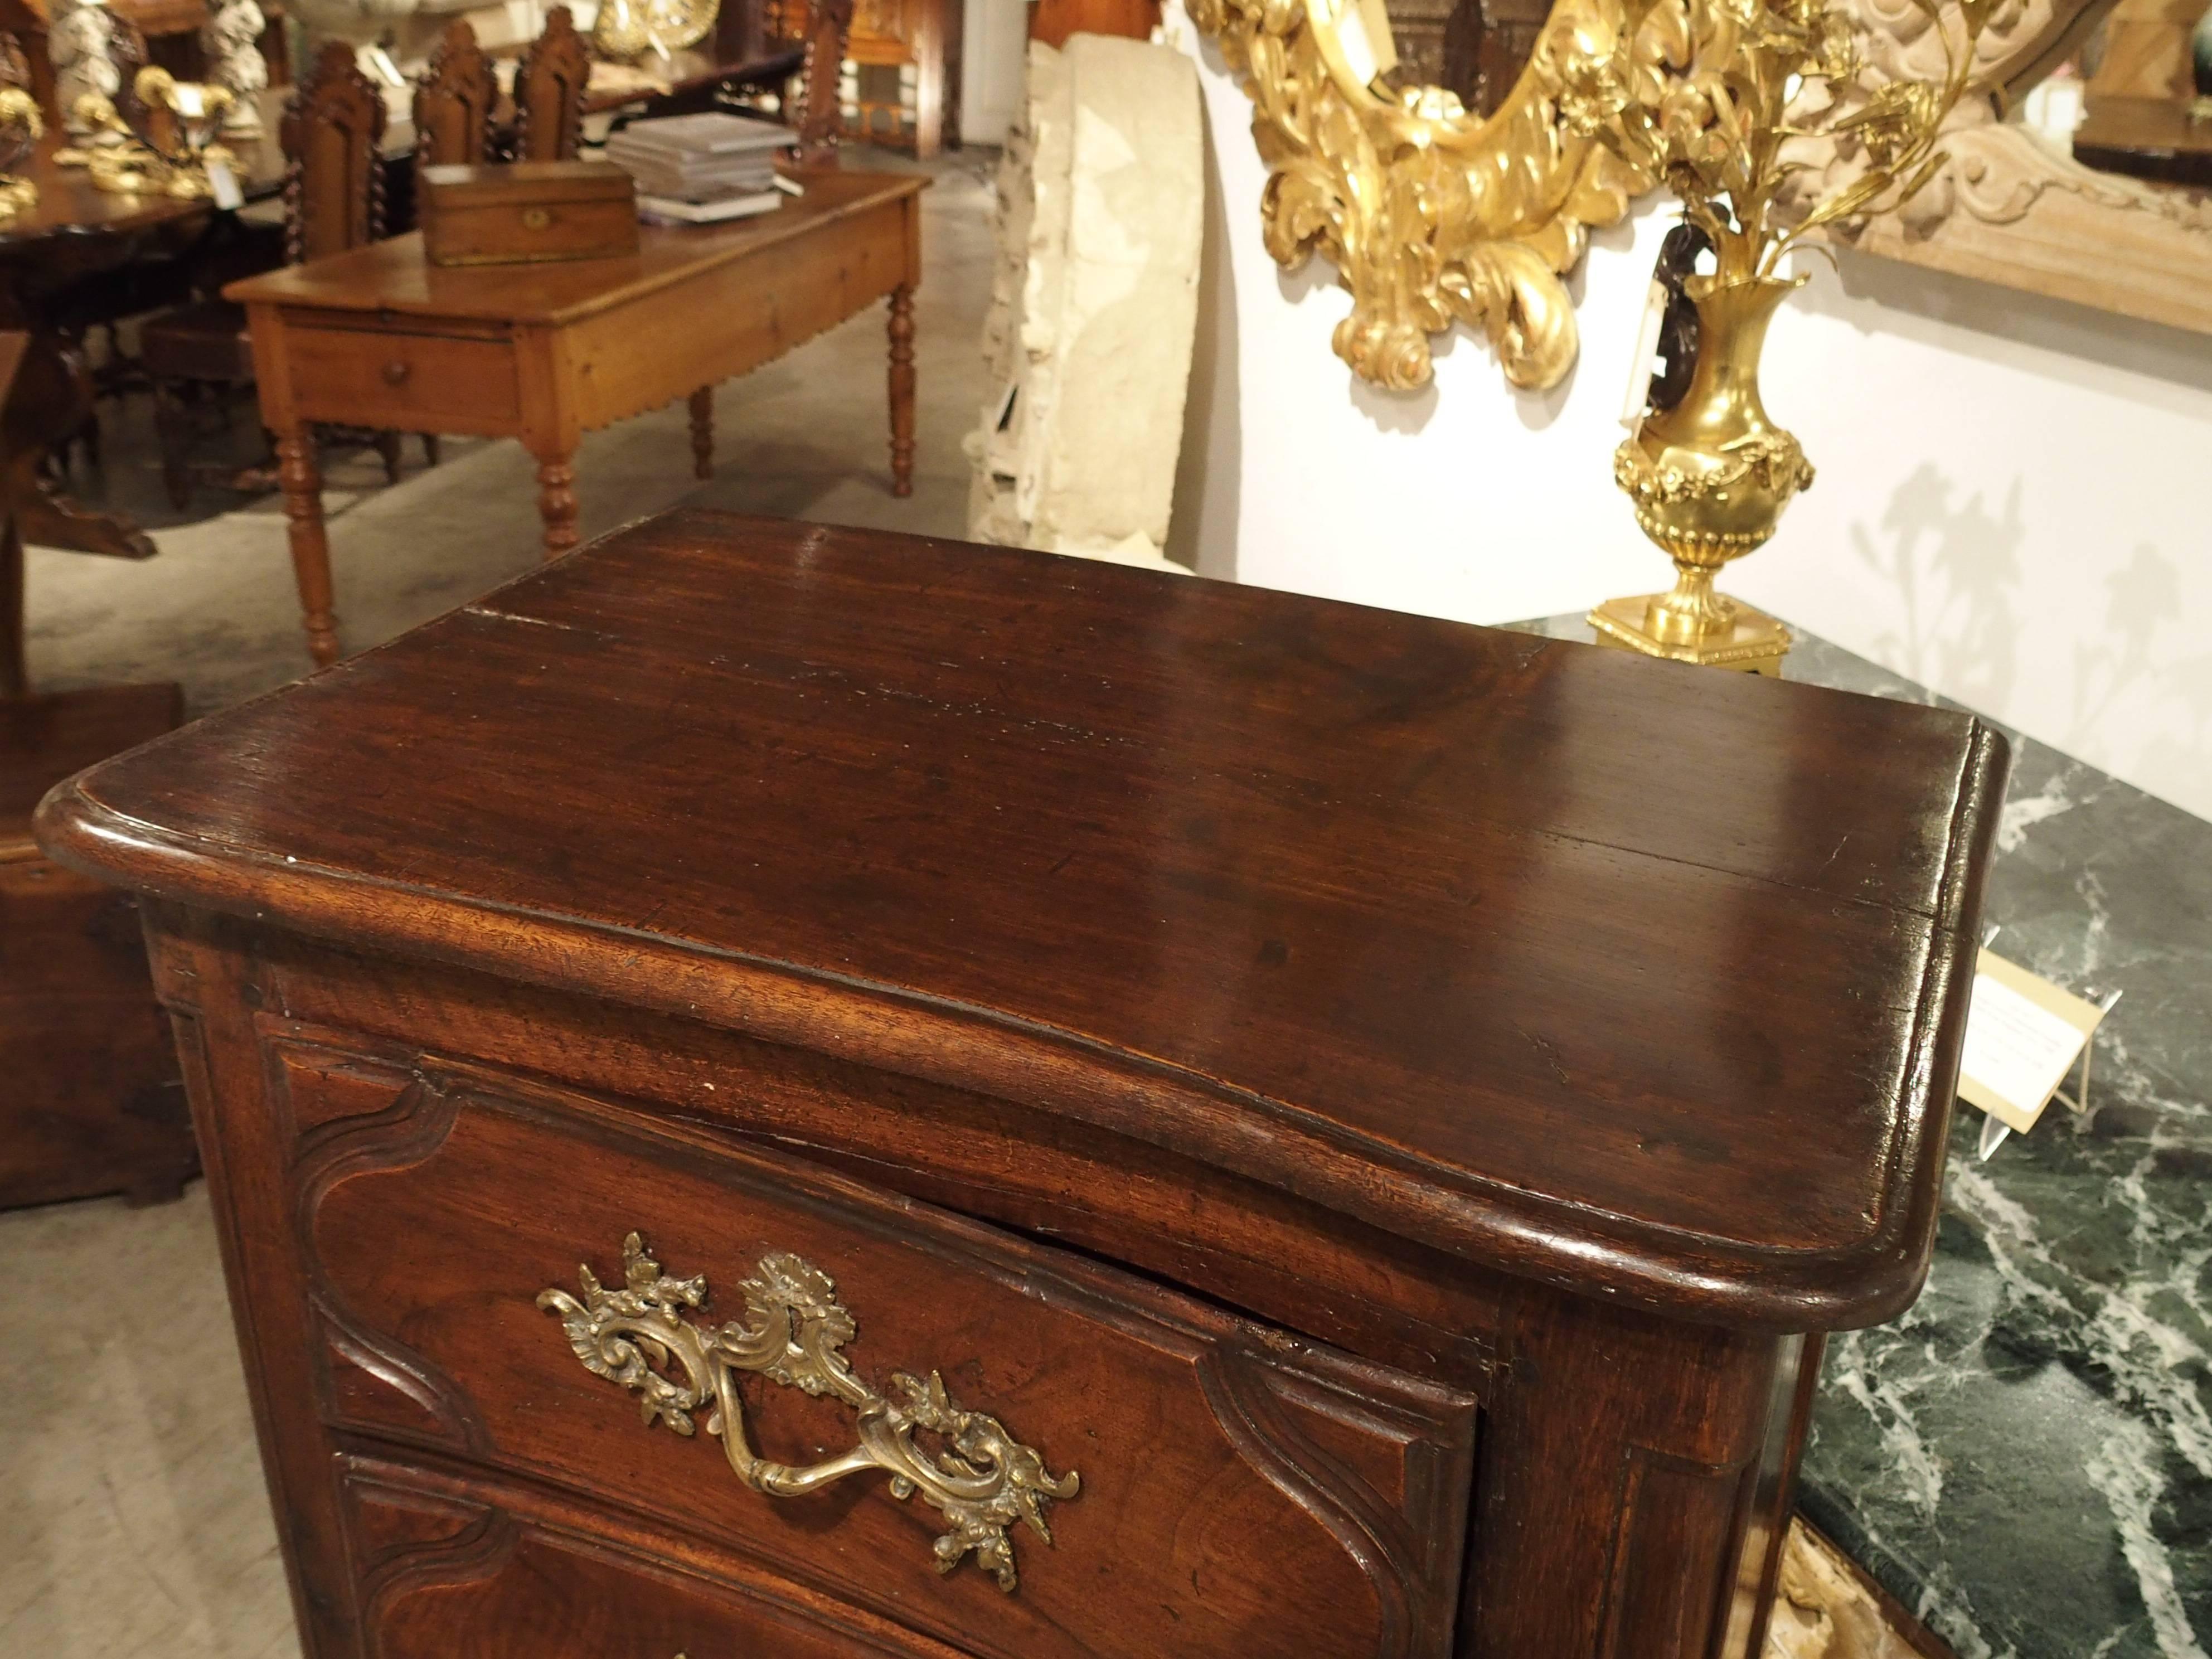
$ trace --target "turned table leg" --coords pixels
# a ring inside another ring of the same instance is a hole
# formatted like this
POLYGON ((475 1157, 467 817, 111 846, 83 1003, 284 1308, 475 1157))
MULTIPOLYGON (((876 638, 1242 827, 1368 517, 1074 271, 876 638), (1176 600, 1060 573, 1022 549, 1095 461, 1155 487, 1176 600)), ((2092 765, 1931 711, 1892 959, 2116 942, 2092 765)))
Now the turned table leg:
POLYGON ((695 476, 702 481, 713 477, 714 420, 714 386, 701 387, 690 394, 689 404, 691 446, 695 461, 695 476))
POLYGON ((890 344, 889 391, 891 436, 891 464, 894 495, 900 497, 911 495, 915 427, 915 396, 914 291, 911 284, 901 284, 890 295, 888 331, 890 344))
POLYGON ((320 493, 321 485, 313 428, 297 426, 279 432, 276 438, 280 482, 288 522, 289 539, 312 658, 318 666, 328 666, 338 658, 338 645, 332 608, 333 589, 320 493))
POLYGON ((578 501, 574 490, 573 452, 540 458, 538 468, 538 506, 544 529, 544 556, 548 562, 560 557, 578 545, 578 501))

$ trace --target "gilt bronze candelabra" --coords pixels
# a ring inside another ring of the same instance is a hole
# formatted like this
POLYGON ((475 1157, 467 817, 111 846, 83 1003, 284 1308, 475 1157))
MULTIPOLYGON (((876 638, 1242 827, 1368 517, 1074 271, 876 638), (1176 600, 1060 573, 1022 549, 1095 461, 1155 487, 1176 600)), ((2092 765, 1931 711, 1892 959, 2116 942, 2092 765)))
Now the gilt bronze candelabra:
POLYGON ((1768 541, 1788 501, 1814 478, 1796 439, 1766 416, 1757 373, 1768 325, 1782 301, 1805 277, 1784 274, 1785 254, 1820 228, 1897 210, 1936 174, 1948 158, 1937 149, 1939 126, 1966 87, 1976 43, 2000 0, 1915 0, 1946 46, 1947 75, 1940 82, 1895 80, 1852 100, 1831 102, 1827 119, 1807 122, 1808 86, 1851 88, 1860 64, 1849 21, 1823 0, 1690 0, 1685 31, 1645 27, 1683 9, 1673 0, 1654 0, 1645 17, 1619 31, 1609 52, 1582 58, 1570 72, 1576 118, 1625 160, 1665 180, 1711 249, 1712 270, 1686 276, 1681 293, 1694 310, 1694 366, 1677 399, 1648 412, 1615 453, 1615 481, 1632 500, 1639 527, 1674 561, 1677 580, 1668 592, 1607 601, 1589 615, 1601 642, 1675 660, 1777 673, 1792 638, 1782 623, 1714 591, 1717 571, 1768 541), (1858 167, 1851 181, 1822 198, 1805 200, 1796 188, 1818 149, 1832 149, 1858 167), (1698 43, 1688 71, 1670 72, 1662 58, 1669 38, 1698 43))

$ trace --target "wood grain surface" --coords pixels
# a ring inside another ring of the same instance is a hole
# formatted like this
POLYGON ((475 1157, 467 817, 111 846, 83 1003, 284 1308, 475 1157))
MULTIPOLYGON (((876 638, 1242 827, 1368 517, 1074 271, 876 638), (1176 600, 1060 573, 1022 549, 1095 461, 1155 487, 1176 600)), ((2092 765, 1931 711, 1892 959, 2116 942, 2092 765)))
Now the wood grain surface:
POLYGON ((1073 1117, 1290 1190, 1378 1228, 1516 1273, 1680 1315, 1792 1332, 1881 1320, 1908 1303, 1923 1273, 2003 742, 1966 716, 1808 688, 1685 672, 1561 643, 1043 556, 691 514, 631 530, 365 659, 106 768, 48 802, 43 831, 59 857, 176 901, 262 915, 309 933, 670 1011, 1073 1117))
POLYGON ((345 254, 241 280, 225 289, 225 296, 242 302, 386 311, 404 314, 562 325, 635 302, 658 289, 789 240, 818 232, 822 224, 917 196, 930 185, 927 176, 821 170, 804 174, 806 194, 767 214, 720 226, 641 227, 638 252, 616 258, 550 264, 532 268, 434 266, 425 259, 420 233, 387 239, 345 254))

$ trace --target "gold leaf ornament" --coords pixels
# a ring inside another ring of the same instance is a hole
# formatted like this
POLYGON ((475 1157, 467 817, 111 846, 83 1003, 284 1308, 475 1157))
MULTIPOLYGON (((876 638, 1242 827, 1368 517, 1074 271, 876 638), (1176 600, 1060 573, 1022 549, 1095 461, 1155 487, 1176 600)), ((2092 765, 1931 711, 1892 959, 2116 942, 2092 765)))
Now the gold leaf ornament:
POLYGON ((1388 78, 1395 58, 1379 7, 1347 0, 1191 0, 1193 22, 1216 40, 1254 103, 1253 134, 1270 176, 1261 202, 1264 246, 1279 265, 1295 270, 1316 252, 1332 261, 1353 306, 1333 337, 1335 352, 1364 379, 1391 389, 1414 390, 1432 379, 1431 338, 1459 320, 1484 334, 1512 384, 1538 390, 1558 384, 1573 363, 1579 343, 1564 276, 1583 256, 1589 228, 1616 223, 1653 178, 1599 139, 1634 96, 1613 68, 1622 10, 1611 0, 1561 0, 1543 27, 1528 66, 1505 105, 1489 118, 1466 111, 1452 94, 1437 87, 1395 88, 1388 78))

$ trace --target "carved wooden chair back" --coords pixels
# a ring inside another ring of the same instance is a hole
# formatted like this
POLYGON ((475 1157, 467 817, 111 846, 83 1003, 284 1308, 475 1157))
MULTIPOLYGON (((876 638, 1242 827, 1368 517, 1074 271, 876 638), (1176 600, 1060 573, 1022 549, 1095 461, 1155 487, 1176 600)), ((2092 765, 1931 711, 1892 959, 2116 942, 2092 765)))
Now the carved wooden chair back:
POLYGON ((384 211, 380 146, 386 125, 386 108, 380 92, 356 66, 352 46, 333 40, 322 45, 309 76, 295 92, 280 124, 280 138, 286 158, 287 258, 298 263, 361 246, 382 234, 384 211))
POLYGON ((799 136, 799 157, 803 165, 836 166, 838 135, 842 123, 840 82, 853 27, 854 0, 815 0, 806 9, 805 54, 793 125, 799 136))
POLYGON ((586 41, 575 30, 568 7, 556 5, 547 13, 544 30, 523 56, 516 72, 514 98, 518 118, 518 160, 535 161, 573 160, 578 155, 580 142, 582 108, 588 78, 589 55, 586 41))
POLYGON ((448 24, 416 85, 412 106, 416 137, 414 155, 416 176, 428 165, 480 163, 487 159, 498 84, 489 59, 478 45, 474 31, 465 20, 448 24))

